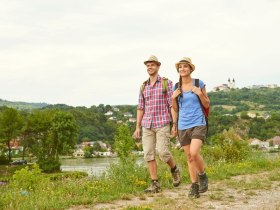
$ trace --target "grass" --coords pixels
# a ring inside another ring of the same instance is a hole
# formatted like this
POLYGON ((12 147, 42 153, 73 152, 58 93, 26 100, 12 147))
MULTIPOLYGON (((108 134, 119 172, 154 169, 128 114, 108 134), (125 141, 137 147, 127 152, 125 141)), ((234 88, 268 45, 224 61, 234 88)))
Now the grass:
MULTIPOLYGON (((110 202, 117 199, 130 200, 135 196, 140 198, 140 200, 145 200, 149 197, 155 197, 151 194, 144 196, 143 191, 150 183, 146 167, 131 163, 123 165, 112 165, 107 176, 96 178, 85 177, 81 174, 67 175, 63 173, 53 174, 32 173, 22 172, 18 179, 12 180, 11 176, 14 172, 15 168, 8 169, 8 172, 4 177, 8 176, 9 185, 0 187, 0 209, 65 209, 75 205, 93 205, 97 203, 110 202), (22 189, 22 182, 31 184, 22 189)), ((251 174, 265 171, 269 171, 280 167, 280 159, 268 159, 258 153, 253 153, 248 159, 241 162, 234 163, 218 162, 208 162, 206 168, 210 180, 224 180, 227 185, 233 188, 245 190, 247 196, 253 195, 255 189, 270 189, 272 181, 280 181, 280 173, 276 173, 269 176, 265 183, 260 179, 235 181, 229 180, 230 177, 245 174, 251 174)), ((169 169, 167 165, 160 163, 158 168, 159 172, 159 178, 163 189, 173 188, 172 181, 169 169)), ((173 152, 176 161, 181 170, 184 184, 189 182, 186 159, 184 153, 177 150, 173 152)), ((171 209, 176 200, 165 197, 161 199, 156 198, 156 203, 171 209)), ((210 195, 210 199, 215 200, 221 200, 223 193, 221 188, 217 187, 215 191, 210 195)), ((153 209, 153 206, 146 205, 139 207, 130 207, 126 209, 153 209)), ((1 166, 0 170, 7 170, 5 166, 1 166)), ((229 196, 226 201, 233 200, 229 196)))

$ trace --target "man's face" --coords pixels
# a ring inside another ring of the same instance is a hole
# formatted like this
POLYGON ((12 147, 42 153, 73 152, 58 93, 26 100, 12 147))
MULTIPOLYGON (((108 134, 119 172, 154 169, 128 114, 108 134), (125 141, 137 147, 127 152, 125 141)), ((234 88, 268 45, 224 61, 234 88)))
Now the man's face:
POLYGON ((146 65, 148 74, 151 76, 153 76, 157 74, 159 70, 160 65, 159 67, 155 62, 148 62, 146 65))

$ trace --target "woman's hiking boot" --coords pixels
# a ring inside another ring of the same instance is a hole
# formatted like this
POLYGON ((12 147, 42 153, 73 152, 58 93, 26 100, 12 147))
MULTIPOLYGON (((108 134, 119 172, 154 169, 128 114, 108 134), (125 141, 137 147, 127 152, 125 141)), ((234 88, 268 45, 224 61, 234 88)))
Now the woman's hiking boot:
POLYGON ((173 179, 173 186, 176 187, 180 185, 181 181, 180 171, 178 167, 176 167, 176 168, 173 172, 171 171, 173 179))
POLYGON ((198 175, 199 179, 199 193, 203 193, 207 191, 208 189, 208 178, 205 172, 204 174, 200 175, 198 175))
POLYGON ((199 187, 198 183, 192 183, 191 188, 188 195, 189 198, 199 198, 200 196, 199 191, 199 187))
POLYGON ((158 193, 160 190, 160 185, 158 181, 156 180, 152 180, 152 182, 150 186, 146 189, 145 190, 144 192, 147 193, 158 193))

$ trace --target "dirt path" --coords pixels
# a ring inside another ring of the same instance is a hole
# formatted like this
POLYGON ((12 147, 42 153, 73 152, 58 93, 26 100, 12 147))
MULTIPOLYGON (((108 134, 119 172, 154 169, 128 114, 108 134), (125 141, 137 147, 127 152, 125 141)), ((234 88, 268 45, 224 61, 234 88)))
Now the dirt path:
POLYGON ((157 194, 141 195, 136 197, 130 196, 125 197, 121 200, 114 201, 111 203, 100 203, 93 206, 75 206, 71 208, 71 210, 94 209, 136 209, 140 210, 149 209, 162 209, 171 210, 176 209, 180 210, 195 209, 226 209, 259 210, 263 209, 267 210, 280 210, 280 169, 272 171, 258 174, 235 176, 230 179, 221 181, 210 182, 209 189, 206 193, 202 194, 200 198, 192 200, 187 197, 188 190, 191 185, 182 184, 180 187, 172 189, 166 189, 157 194))

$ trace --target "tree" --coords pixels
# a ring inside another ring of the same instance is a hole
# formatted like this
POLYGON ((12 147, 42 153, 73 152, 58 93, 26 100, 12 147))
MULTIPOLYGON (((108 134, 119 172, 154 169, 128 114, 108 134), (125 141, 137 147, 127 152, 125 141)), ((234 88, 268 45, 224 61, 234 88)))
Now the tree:
POLYGON ((75 121, 73 116, 70 113, 59 111, 54 115, 51 126, 52 136, 52 140, 54 157, 58 160, 58 155, 65 152, 76 145, 77 139, 77 134, 78 128, 75 121))
POLYGON ((60 165, 59 160, 59 155, 67 152, 76 145, 77 137, 77 126, 73 116, 69 113, 63 111, 51 110, 45 110, 41 111, 34 111, 31 115, 28 121, 28 126, 27 126, 29 134, 28 142, 31 145, 32 151, 38 158, 38 163, 41 169, 46 172, 50 172, 54 171, 59 170, 60 165))
POLYGON ((132 153, 132 151, 134 147, 134 141, 128 127, 124 125, 121 125, 118 129, 117 133, 114 138, 115 142, 114 146, 117 153, 122 163, 125 163, 133 158, 132 153))
POLYGON ((0 141, 5 143, 8 148, 8 156, 10 162, 11 160, 11 150, 10 141, 19 136, 23 123, 22 118, 18 111, 16 109, 10 108, 6 108, 3 112, 0 118, 0 141))

